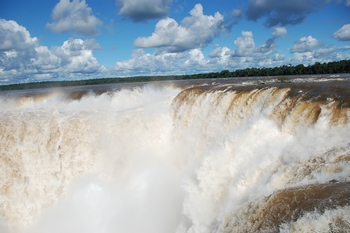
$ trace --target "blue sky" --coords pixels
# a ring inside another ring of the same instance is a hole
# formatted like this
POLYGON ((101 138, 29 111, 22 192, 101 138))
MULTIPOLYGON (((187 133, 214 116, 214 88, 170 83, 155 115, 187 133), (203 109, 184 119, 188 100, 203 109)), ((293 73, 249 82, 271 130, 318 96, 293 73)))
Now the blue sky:
POLYGON ((299 64, 310 65, 316 62, 325 62, 350 59, 350 0, 215 0, 193 1, 189 0, 25 0, 0 0, 0 84, 18 83, 34 81, 87 79, 105 77, 122 77, 142 75, 188 74, 241 69, 249 67, 272 67, 291 64, 299 64))

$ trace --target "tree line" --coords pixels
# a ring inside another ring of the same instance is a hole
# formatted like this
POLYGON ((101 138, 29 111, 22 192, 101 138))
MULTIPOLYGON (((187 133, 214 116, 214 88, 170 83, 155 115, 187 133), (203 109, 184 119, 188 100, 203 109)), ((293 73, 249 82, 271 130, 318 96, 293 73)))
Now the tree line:
POLYGON ((350 73, 350 60, 342 60, 335 62, 321 63, 317 62, 313 65, 309 66, 304 66, 302 63, 296 66, 288 65, 284 65, 279 67, 269 68, 249 68, 230 72, 226 70, 222 72, 229 76, 234 77, 239 77, 262 76, 272 76, 295 75, 300 75, 323 74, 347 73, 350 73))
POLYGON ((299 75, 326 74, 350 73, 350 60, 342 60, 333 62, 323 63, 316 62, 315 64, 309 66, 305 66, 301 64, 295 66, 289 65, 284 65, 279 67, 267 68, 254 68, 238 69, 234 71, 224 70, 220 72, 215 72, 198 74, 184 75, 149 76, 141 76, 122 78, 118 77, 110 78, 104 78, 80 80, 68 81, 52 81, 36 82, 4 85, 0 86, 0 91, 7 90, 33 89, 36 88, 62 87, 71 86, 80 86, 89 85, 108 84, 125 83, 140 82, 157 81, 174 80, 197 79, 243 77, 266 76, 276 76, 299 75))

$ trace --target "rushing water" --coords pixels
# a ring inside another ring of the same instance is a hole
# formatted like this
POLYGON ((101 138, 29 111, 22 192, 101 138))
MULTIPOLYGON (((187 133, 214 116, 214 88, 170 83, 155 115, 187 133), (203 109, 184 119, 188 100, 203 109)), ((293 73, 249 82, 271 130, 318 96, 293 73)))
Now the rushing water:
POLYGON ((264 85, 257 79, 226 79, 211 81, 198 80, 191 82, 140 84, 18 91, 0 93, 0 232, 19 233, 78 233, 113 233, 254 232, 328 232, 330 223, 336 229, 350 232, 350 81, 348 76, 341 78, 295 78, 289 83, 279 83, 269 79, 264 85))

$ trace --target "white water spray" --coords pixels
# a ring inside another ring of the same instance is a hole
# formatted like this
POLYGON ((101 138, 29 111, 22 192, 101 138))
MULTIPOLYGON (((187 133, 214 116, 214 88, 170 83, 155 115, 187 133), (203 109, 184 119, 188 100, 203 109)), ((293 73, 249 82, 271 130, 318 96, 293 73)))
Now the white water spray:
MULTIPOLYGON (((1 134, 0 158, 1 174, 0 218, 4 231, 17 233, 66 232, 160 232, 236 232, 249 231, 249 217, 253 217, 253 207, 278 190, 318 183, 327 183, 331 180, 345 183, 350 181, 350 149, 348 143, 350 139, 348 124, 333 124, 334 120, 332 102, 319 104, 321 111, 310 110, 301 103, 292 105, 286 94, 289 89, 272 89, 248 91, 244 94, 221 90, 180 93, 181 89, 168 86, 158 87, 149 85, 131 89, 122 89, 97 95, 91 93, 76 99, 71 99, 64 90, 36 96, 1 98, 0 130, 1 134), (299 115, 311 121, 297 119, 299 115)), ((310 221, 305 228, 299 226, 308 216, 300 217, 296 222, 288 219, 279 226, 273 226, 286 232, 297 229, 306 232, 313 226, 327 231, 328 223, 342 212, 349 213, 349 206, 339 206, 318 215, 319 220, 310 221)), ((348 113, 337 114, 346 118, 348 113)), ((313 105, 311 109, 319 109, 313 105)))

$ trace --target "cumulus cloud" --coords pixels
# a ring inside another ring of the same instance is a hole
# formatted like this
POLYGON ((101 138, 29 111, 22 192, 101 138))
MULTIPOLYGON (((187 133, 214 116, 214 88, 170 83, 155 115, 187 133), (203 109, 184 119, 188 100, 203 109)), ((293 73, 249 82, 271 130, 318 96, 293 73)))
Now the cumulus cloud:
POLYGON ((231 64, 231 58, 230 54, 231 50, 227 47, 226 46, 222 47, 218 45, 215 45, 215 47, 212 52, 209 53, 209 57, 210 59, 208 62, 208 66, 211 67, 215 67, 220 70, 228 69, 232 69, 232 65, 233 66, 236 64, 231 64))
POLYGON ((73 32, 71 33, 87 36, 92 36, 98 34, 98 26, 102 25, 102 21, 95 17, 91 12, 91 8, 86 4, 85 0, 73 0, 72 2, 69 0, 60 0, 58 4, 54 8, 51 16, 54 22, 45 24, 47 28, 56 33, 73 32))
POLYGON ((189 51, 188 50, 188 55, 187 59, 184 60, 183 65, 188 67, 186 69, 191 68, 195 70, 193 67, 202 67, 202 68, 206 66, 207 62, 204 55, 200 49, 196 48, 197 49, 193 49, 189 51))
POLYGON ((19 50, 25 50, 38 44, 38 39, 35 37, 31 37, 29 32, 22 26, 18 25, 15 21, 9 20, 9 21, 2 19, 0 19, 0 51, 8 51, 14 48, 16 48, 19 50))
POLYGON ((299 64, 301 63, 305 65, 311 65, 317 62, 327 62, 345 59, 348 59, 349 56, 343 54, 347 54, 346 47, 340 47, 328 46, 316 39, 311 36, 303 37, 295 41, 293 47, 289 50, 295 56, 290 61, 290 63, 295 64, 299 64))
POLYGON ((263 45, 255 47, 255 43, 253 37, 253 33, 250 31, 242 31, 242 36, 237 38, 234 42, 237 48, 233 51, 231 52, 231 56, 234 57, 250 57, 261 58, 261 56, 266 56, 272 54, 274 50, 275 46, 275 37, 268 39, 263 45))
POLYGON ((80 78, 90 74, 97 73, 104 69, 98 64, 97 60, 93 55, 92 51, 101 47, 93 40, 70 39, 64 42, 62 46, 58 46, 51 49, 45 46, 40 45, 36 37, 31 37, 30 33, 25 28, 14 21, 9 21, 1 19, 0 24, 0 82, 18 82, 31 81, 46 80, 54 78, 80 78))
POLYGON ((333 37, 341 41, 350 41, 350 24, 346 24, 343 26, 333 34, 333 37))
POLYGON ((272 58, 274 62, 275 61, 283 61, 286 57, 286 55, 285 54, 281 54, 278 53, 274 54, 272 58))
POLYGON ((319 41, 311 36, 307 36, 309 37, 303 37, 298 40, 294 42, 294 46, 289 50, 293 53, 300 53, 311 52, 319 45, 319 41))
POLYGON ((330 48, 324 47, 326 48, 320 48, 316 50, 315 49, 314 56, 315 58, 319 58, 328 57, 328 55, 333 53, 336 52, 337 48, 335 47, 328 47, 330 48))
POLYGON ((226 46, 222 47, 218 46, 220 45, 215 45, 215 47, 212 52, 209 53, 209 57, 214 58, 223 57, 228 55, 226 53, 230 51, 231 50, 227 47, 226 46))
POLYGON ((253 39, 253 33, 250 31, 242 31, 242 37, 238 37, 234 42, 234 43, 237 47, 235 51, 231 54, 233 55, 231 56, 242 57, 251 55, 253 51, 255 48, 255 43, 253 39))
POLYGON ((136 49, 132 54, 131 59, 123 61, 117 62, 112 68, 118 75, 123 76, 127 76, 132 74, 141 75, 146 75, 160 73, 165 72, 168 70, 176 70, 175 63, 179 56, 175 53, 165 53, 156 55, 147 53, 142 49, 136 49))
POLYGON ((250 31, 242 31, 242 37, 238 37, 234 42, 237 48, 234 51, 230 52, 231 56, 234 57, 243 57, 250 58, 247 60, 254 60, 256 61, 260 59, 260 60, 267 59, 269 55, 273 53, 276 46, 275 43, 278 38, 287 34, 287 30, 283 27, 275 27, 273 32, 272 33, 273 37, 270 38, 265 41, 265 43, 259 46, 255 46, 255 43, 253 37, 253 33, 250 31))
POLYGON ((116 3, 119 8, 119 14, 124 16, 129 19, 136 22, 146 21, 152 19, 159 19, 163 18, 168 15, 169 11, 169 7, 172 1, 173 0, 116 0, 116 3))
POLYGON ((134 42, 134 46, 141 48, 160 48, 164 52, 179 52, 196 48, 201 48, 205 47, 216 37, 226 30, 224 24, 224 17, 218 12, 213 16, 209 15, 209 16, 203 14, 203 8, 201 4, 197 4, 190 12, 191 16, 184 18, 180 25, 172 18, 161 19, 156 25, 155 30, 150 37, 139 37, 134 42))
POLYGON ((250 20, 257 21, 258 19, 266 17, 265 26, 270 27, 278 26, 293 25, 301 23, 306 17, 309 14, 321 8, 327 1, 321 0, 283 0, 285 1, 277 0, 250 0, 246 13, 246 17, 250 20))
MULTIPOLYGON (((231 66, 243 68, 252 67, 259 67, 278 66, 282 65, 286 56, 285 54, 280 54, 276 53, 276 40, 280 37, 286 35, 287 31, 284 27, 276 27, 272 33, 272 37, 266 40, 262 45, 256 46, 254 40, 252 31, 242 31, 241 36, 237 38, 234 42, 236 48, 233 50, 226 50, 224 56, 220 53, 218 48, 215 48, 211 54, 213 56, 220 55, 221 59, 227 60, 227 55, 231 56, 228 61, 231 66)), ((216 57, 213 59, 217 59, 216 57)))
POLYGON ((21 68, 27 64, 34 62, 32 58, 36 56, 37 52, 35 49, 39 47, 39 43, 36 37, 31 37, 28 31, 24 27, 19 25, 14 21, 11 20, 9 21, 2 19, 0 19, 0 73, 1 78, 6 77, 6 74, 16 74, 21 68))
POLYGON ((278 37, 285 36, 287 33, 287 31, 285 27, 276 26, 275 28, 274 26, 274 32, 273 30, 272 34, 274 37, 278 37))
POLYGON ((52 53, 58 57, 63 64, 65 64, 65 68, 68 72, 73 73, 95 73, 100 70, 100 66, 97 60, 93 55, 93 50, 100 49, 102 48, 92 39, 90 40, 74 39, 70 39, 65 41, 62 46, 56 47, 52 49, 52 53))
POLYGON ((115 66, 111 67, 111 72, 119 76, 142 75, 151 75, 172 74, 176 75, 190 73, 195 73, 204 72, 208 71, 207 62, 204 55, 200 49, 194 49, 182 52, 176 53, 172 52, 156 53, 147 53, 142 49, 138 49, 133 52, 131 59, 119 62, 116 62, 115 66))

